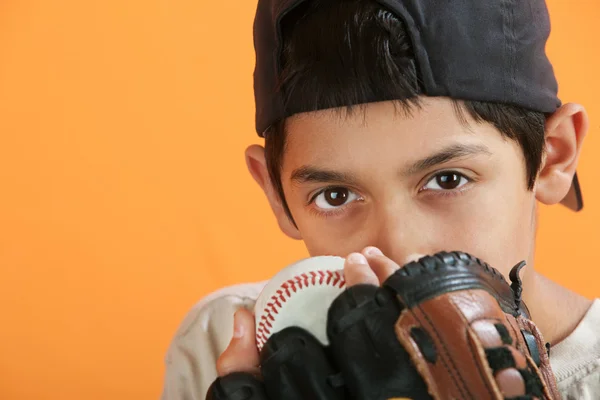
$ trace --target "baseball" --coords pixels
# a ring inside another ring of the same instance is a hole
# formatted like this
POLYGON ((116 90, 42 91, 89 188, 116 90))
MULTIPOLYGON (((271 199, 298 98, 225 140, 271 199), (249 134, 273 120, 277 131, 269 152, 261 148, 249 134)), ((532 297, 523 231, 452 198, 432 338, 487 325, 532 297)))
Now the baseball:
POLYGON ((328 344, 326 329, 327 312, 332 302, 345 288, 345 282, 343 272, 344 258, 332 256, 319 256, 305 259, 297 262, 283 269, 268 282, 260 294, 256 302, 255 307, 257 347, 260 351, 270 335, 290 326, 295 326, 303 328, 310 332, 324 345, 328 344))

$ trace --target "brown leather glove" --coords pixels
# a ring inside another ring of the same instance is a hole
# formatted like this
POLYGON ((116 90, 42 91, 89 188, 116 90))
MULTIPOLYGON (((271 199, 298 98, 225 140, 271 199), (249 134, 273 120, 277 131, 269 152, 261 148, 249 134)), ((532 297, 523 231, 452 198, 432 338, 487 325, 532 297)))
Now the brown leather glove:
POLYGON ((521 263, 513 268, 510 275, 512 286, 511 288, 500 273, 479 260, 464 253, 441 253, 431 257, 427 257, 406 266, 386 281, 384 286, 392 290, 404 307, 395 325, 395 333, 402 346, 409 351, 411 360, 427 384, 429 392, 434 399, 560 399, 548 355, 549 348, 538 329, 530 319, 529 313, 521 298, 522 289, 518 271, 526 264, 521 263))
POLYGON ((206 397, 211 400, 505 400, 560 399, 549 361, 546 344, 536 326, 532 323, 526 306, 521 300, 521 283, 518 275, 523 263, 514 267, 511 273, 512 287, 497 271, 470 255, 458 252, 448 253, 442 252, 411 263, 396 272, 380 286, 358 285, 345 290, 329 308, 327 329, 330 344, 326 349, 309 333, 297 327, 287 328, 270 336, 261 353, 261 379, 245 374, 234 374, 217 379, 206 397))

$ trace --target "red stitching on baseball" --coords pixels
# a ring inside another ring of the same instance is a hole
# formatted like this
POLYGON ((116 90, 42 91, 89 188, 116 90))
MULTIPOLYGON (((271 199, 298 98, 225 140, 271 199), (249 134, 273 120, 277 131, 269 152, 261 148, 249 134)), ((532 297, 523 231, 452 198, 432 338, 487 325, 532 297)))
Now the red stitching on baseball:
POLYGON ((311 285, 327 285, 342 288, 346 285, 341 271, 312 271, 307 274, 303 273, 284 282, 272 297, 270 302, 266 305, 257 328, 257 335, 256 339, 259 351, 266 342, 273 326, 270 322, 275 320, 274 315, 278 314, 279 310, 282 306, 291 296, 291 292, 295 293, 299 290, 311 285))

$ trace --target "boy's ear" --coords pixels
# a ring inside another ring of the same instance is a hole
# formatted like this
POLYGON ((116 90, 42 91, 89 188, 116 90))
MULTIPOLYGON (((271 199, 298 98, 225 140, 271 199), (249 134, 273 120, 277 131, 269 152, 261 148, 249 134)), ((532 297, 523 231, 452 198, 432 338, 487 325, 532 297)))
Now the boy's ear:
POLYGON ((283 233, 293 239, 300 240, 302 239, 299 231, 286 213, 281 200, 277 191, 273 185, 269 175, 266 163, 264 146, 256 145, 250 145, 245 152, 245 158, 248 170, 254 179, 262 189, 265 194, 273 212, 283 233))
POLYGON ((545 205, 556 204, 562 201, 569 191, 577 166, 583 142, 588 130, 589 124, 588 116, 584 107, 578 104, 569 103, 562 106, 546 121, 545 136, 545 149, 540 170, 536 184, 536 199, 545 205))

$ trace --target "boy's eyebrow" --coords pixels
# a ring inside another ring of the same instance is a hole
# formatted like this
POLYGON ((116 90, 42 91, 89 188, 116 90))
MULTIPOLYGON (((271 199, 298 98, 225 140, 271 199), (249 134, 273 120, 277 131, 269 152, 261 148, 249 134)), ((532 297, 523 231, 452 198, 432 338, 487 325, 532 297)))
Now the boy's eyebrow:
POLYGON ((418 174, 437 165, 452 161, 463 157, 481 154, 492 155, 491 151, 485 145, 479 144, 454 144, 444 148, 437 152, 413 163, 403 171, 402 175, 406 176, 418 174))
POLYGON ((311 166, 305 165, 294 170, 291 176, 291 181, 298 183, 318 182, 322 183, 329 182, 336 182, 350 184, 356 183, 357 179, 353 174, 323 169, 311 166))
MULTIPOLYGON (((438 165, 468 156, 483 154, 491 155, 489 148, 481 144, 454 144, 440 150, 437 152, 413 163, 401 173, 405 176, 414 175, 438 165)), ((351 184, 355 184, 358 180, 354 174, 346 172, 334 171, 320 168, 308 165, 304 165, 294 170, 291 175, 291 180, 299 184, 311 182, 317 182, 321 183, 332 182, 351 184)))

